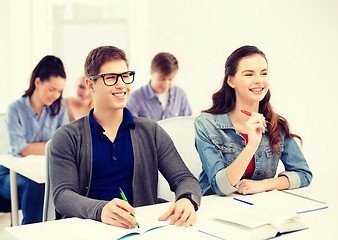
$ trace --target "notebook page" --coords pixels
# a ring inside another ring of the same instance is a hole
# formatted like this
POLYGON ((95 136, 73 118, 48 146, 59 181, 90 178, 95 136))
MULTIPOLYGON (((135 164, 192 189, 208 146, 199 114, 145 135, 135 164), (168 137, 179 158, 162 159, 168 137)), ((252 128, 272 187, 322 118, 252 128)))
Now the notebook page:
POLYGON ((226 205, 224 207, 223 205, 221 210, 213 217, 222 220, 242 225, 251 228, 255 228, 267 224, 271 224, 274 228, 278 229, 278 228, 286 219, 295 218, 300 218, 299 216, 293 213, 280 211, 278 210, 274 210, 267 208, 255 205, 250 205, 234 200, 226 205))
POLYGON ((327 204, 323 202, 312 199, 296 194, 277 190, 266 192, 249 195, 240 195, 236 196, 236 198, 252 203, 256 205, 263 206, 268 208, 277 209, 290 212, 302 213, 319 209, 327 208, 327 204))

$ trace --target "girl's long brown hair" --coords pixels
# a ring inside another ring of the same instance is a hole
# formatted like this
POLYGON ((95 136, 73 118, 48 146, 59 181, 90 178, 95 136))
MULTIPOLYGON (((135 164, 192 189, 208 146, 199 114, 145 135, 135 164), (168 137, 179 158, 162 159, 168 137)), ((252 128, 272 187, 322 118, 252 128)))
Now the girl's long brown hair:
MULTIPOLYGON (((231 111, 235 108, 236 98, 235 90, 228 85, 227 81, 229 76, 235 76, 239 62, 243 57, 250 56, 255 54, 259 54, 264 57, 267 62, 265 54, 255 46, 243 46, 234 51, 227 59, 225 66, 225 75, 221 89, 215 93, 214 93, 212 97, 213 103, 212 107, 202 112, 214 114, 223 114, 227 113, 231 111)), ((291 133, 289 125, 286 119, 279 115, 274 112, 270 103, 271 92, 268 90, 267 94, 259 104, 259 113, 263 114, 267 120, 272 124, 268 126, 268 131, 270 139, 270 145, 272 149, 273 153, 279 154, 278 153, 280 134, 280 128, 285 132, 286 136, 293 138, 295 137, 299 139, 302 144, 302 138, 295 134, 291 133)))
MULTIPOLYGON (((30 96, 34 93, 35 89, 35 80, 38 76, 40 78, 41 82, 48 81, 51 76, 59 77, 57 76, 59 76, 65 79, 66 79, 66 75, 63 64, 60 58, 56 57, 52 55, 48 55, 43 58, 40 61, 34 69, 31 75, 29 88, 27 89, 23 95, 23 97, 30 96)), ((53 102, 49 108, 51 110, 51 114, 52 116, 56 116, 59 112, 61 107, 62 93, 61 91, 61 94, 59 98, 53 102)))

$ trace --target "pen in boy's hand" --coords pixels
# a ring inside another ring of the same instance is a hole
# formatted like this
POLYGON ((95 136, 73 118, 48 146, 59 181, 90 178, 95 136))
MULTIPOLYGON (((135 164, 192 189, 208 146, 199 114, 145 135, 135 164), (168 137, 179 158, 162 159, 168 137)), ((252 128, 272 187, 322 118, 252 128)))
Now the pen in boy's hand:
MULTIPOLYGON (((120 193, 124 201, 128 202, 128 201, 122 189, 120 188, 119 187, 120 193)), ((141 227, 139 225, 137 221, 135 225, 139 228, 141 227)), ((133 214, 129 213, 135 218, 136 218, 133 214)))
MULTIPOLYGON (((253 115, 252 114, 251 112, 245 110, 241 110, 241 112, 249 116, 253 115)), ((272 125, 269 121, 265 120, 265 123, 268 124, 272 125)))

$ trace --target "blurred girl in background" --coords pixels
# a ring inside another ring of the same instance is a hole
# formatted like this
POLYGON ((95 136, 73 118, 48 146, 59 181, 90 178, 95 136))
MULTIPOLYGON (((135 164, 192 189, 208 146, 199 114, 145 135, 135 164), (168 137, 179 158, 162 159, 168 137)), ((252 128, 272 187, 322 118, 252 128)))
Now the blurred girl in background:
MULTIPOLYGON (((10 142, 10 151, 13 156, 44 155, 46 142, 49 140, 57 128, 69 122, 68 113, 62 99, 62 93, 65 84, 66 76, 63 64, 61 60, 54 56, 45 56, 37 65, 32 73, 29 87, 21 98, 10 104, 5 119, 10 142)), ((39 184, 23 176, 18 174, 17 179, 19 204, 23 212, 23 217, 22 224, 41 222, 42 218, 44 193, 44 184, 39 184)), ((0 165, 0 195, 6 199, 10 199, 10 181, 9 170, 0 165)))

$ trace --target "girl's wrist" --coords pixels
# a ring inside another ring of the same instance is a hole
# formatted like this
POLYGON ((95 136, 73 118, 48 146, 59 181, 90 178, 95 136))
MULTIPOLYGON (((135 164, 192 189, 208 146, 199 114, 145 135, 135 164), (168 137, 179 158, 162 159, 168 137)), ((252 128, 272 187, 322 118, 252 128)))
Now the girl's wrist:
POLYGON ((248 143, 245 148, 248 152, 252 153, 252 155, 254 155, 258 147, 259 146, 255 146, 253 145, 248 143))

